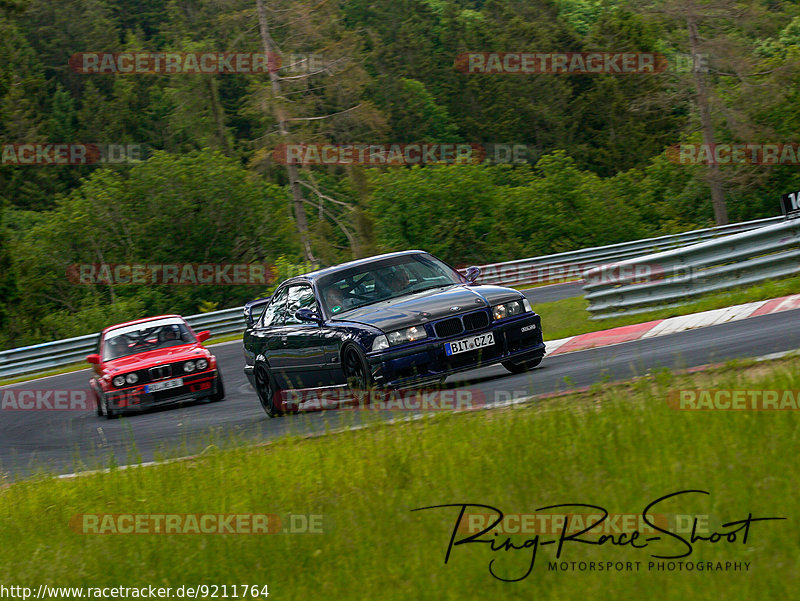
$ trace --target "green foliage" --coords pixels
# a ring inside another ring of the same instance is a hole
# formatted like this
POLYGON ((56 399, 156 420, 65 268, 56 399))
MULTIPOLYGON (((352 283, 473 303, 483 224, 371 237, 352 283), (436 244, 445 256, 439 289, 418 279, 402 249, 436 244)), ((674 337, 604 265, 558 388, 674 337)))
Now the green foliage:
POLYGON ((559 16, 572 26, 579 33, 585 35, 608 10, 618 6, 618 2, 614 0, 557 0, 557 4, 559 9, 559 16))
POLYGON ((458 141, 457 128, 450 118, 445 108, 437 104, 436 100, 422 82, 413 79, 401 78, 395 86, 387 81, 387 88, 392 100, 389 110, 391 114, 390 121, 393 130, 401 133, 400 142, 408 142, 423 141, 429 143, 450 143, 458 141))
POLYGON ((500 214, 505 215, 511 230, 522 242, 524 257, 619 242, 642 237, 647 230, 632 207, 631 199, 620 195, 614 178, 603 179, 592 173, 580 171, 573 160, 560 152, 542 158, 536 165, 535 176, 527 186, 510 188, 498 198, 500 214))
POLYGON ((433 253, 445 260, 460 263, 479 262, 492 252, 486 242, 492 226, 493 202, 495 191, 488 167, 459 165, 439 168, 419 168, 389 170, 383 173, 373 172, 369 178, 373 187, 372 208, 378 239, 385 250, 420 248, 433 253))
MULTIPOLYGON (((11 255, 8 243, 8 235, 4 218, 5 210, 4 204, 0 200, 0 298, 5 301, 0 303, 0 331, 5 328, 8 318, 8 303, 15 302, 18 298, 18 293, 15 274, 12 268, 12 262, 11 255)), ((0 338, 0 343, 2 343, 2 338, 0 338)))
MULTIPOLYGON (((252 0, 178 2, 171 0, 8 0, 0 4, 0 143, 89 142, 142 145, 157 152, 141 164, 57 167, 0 165, 0 201, 6 202, 8 276, 27 297, 24 302, 4 294, 0 343, 38 341, 92 322, 98 307, 118 307, 121 312, 195 311, 233 305, 253 296, 253 289, 185 287, 75 287, 64 279, 66 265, 83 262, 167 262, 299 260, 286 168, 274 160, 273 149, 280 143, 354 143, 451 142, 488 145, 524 145, 530 164, 376 169, 353 165, 301 168, 304 203, 313 254, 323 266, 389 249, 425 248, 456 264, 506 260, 712 225, 706 168, 669 163, 663 150, 670 145, 701 140, 691 71, 651 75, 469 75, 454 67, 457 55, 467 52, 689 52, 683 8, 617 0, 364 0, 308 3, 282 0, 267 3, 272 37, 285 56, 281 95, 275 95, 265 75, 84 75, 68 67, 69 57, 78 52, 258 51, 262 48, 252 0), (320 56, 325 67, 320 74, 291 70, 293 54, 320 56), (279 133, 276 110, 292 118, 289 138, 279 133), (41 314, 60 316, 42 322, 41 314)), ((781 142, 795 140, 800 126, 800 10, 796 3, 743 3, 735 11, 710 17, 713 7, 695 3, 699 32, 712 69, 706 76, 718 142, 781 142)), ((721 171, 731 221, 776 215, 778 194, 797 187, 796 165, 727 167, 721 171)))
POLYGON ((199 263, 222 264, 269 263, 280 253, 288 255, 296 251, 292 226, 285 212, 283 190, 252 179, 241 165, 219 153, 208 150, 178 156, 160 152, 123 175, 107 170, 98 170, 55 209, 25 231, 17 231, 13 266, 25 295, 25 304, 12 306, 19 318, 16 337, 43 335, 55 338, 73 334, 73 326, 82 324, 83 329, 111 323, 119 316, 134 317, 157 312, 194 313, 210 303, 232 307, 254 295, 254 286, 212 285, 208 286, 123 284, 106 286, 80 284, 65 277, 71 266, 85 264, 166 264, 199 263), (98 317, 104 309, 108 313, 103 320, 98 317))
POLYGON ((273 266, 272 280, 269 286, 265 292, 256 297, 269 297, 275 290, 284 280, 311 272, 315 270, 315 266, 307 262, 298 261, 284 255, 280 255, 275 260, 273 266))
POLYGON ((607 179, 582 169, 562 151, 541 158, 534 168, 472 165, 396 170, 371 174, 372 206, 377 236, 385 250, 423 248, 455 264, 484 263, 555 253, 574 249, 608 244, 687 228, 671 210, 671 191, 680 191, 690 178, 678 166, 657 160, 644 171, 632 170, 607 179))

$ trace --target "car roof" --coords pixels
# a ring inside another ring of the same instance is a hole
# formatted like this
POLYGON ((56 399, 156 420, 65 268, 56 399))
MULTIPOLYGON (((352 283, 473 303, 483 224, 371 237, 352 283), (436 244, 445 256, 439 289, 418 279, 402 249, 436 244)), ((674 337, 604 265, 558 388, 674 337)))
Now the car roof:
POLYGON ((105 335, 108 331, 116 329, 127 326, 158 320, 169 318, 177 318, 183 320, 182 316, 175 314, 166 314, 164 315, 154 316, 130 321, 117 324, 106 327, 101 333, 101 335, 105 335))
POLYGON ((376 261, 394 257, 421 254, 431 254, 421 250, 410 250, 406 251, 402 251, 377 255, 351 261, 290 278, 280 284, 305 281, 308 282, 313 282, 336 272, 363 265, 376 261))

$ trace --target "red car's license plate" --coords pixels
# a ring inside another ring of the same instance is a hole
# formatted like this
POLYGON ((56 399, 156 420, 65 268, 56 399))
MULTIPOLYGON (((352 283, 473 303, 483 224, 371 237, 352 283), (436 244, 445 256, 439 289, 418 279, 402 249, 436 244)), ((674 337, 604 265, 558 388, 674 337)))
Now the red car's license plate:
POLYGON ((178 379, 169 380, 161 382, 152 383, 145 386, 145 392, 147 393, 181 387, 183 384, 183 378, 176 378, 178 379))

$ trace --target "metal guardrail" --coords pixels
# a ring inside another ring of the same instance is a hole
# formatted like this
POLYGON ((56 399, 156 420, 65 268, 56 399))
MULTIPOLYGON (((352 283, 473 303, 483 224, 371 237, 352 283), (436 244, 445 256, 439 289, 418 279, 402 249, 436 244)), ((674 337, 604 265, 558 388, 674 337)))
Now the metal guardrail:
POLYGON ((500 284, 511 286, 573 280, 580 280, 584 271, 594 266, 601 265, 639 256, 698 243, 702 241, 752 230, 781 222, 783 216, 769 218, 691 231, 683 233, 652 238, 543 256, 527 259, 484 265, 478 282, 485 284, 500 284))
POLYGON ((588 270, 584 274, 586 297, 593 320, 639 313, 662 307, 676 306, 700 295, 800 273, 800 219, 795 219, 716 240, 711 240, 682 248, 643 256, 588 270))
MULTIPOLYGON (((704 240, 751 230, 780 222, 783 218, 777 217, 691 231, 684 233, 573 251, 502 263, 496 263, 483 266, 479 282, 486 284, 518 285, 569 279, 571 275, 580 275, 586 268, 654 252, 660 250, 688 245, 704 240)), ((97 347, 98 334, 84 336, 19 348, 0 352, 0 378, 48 370, 80 362, 97 347)), ((243 331, 245 326, 241 307, 191 316, 186 320, 196 330, 210 330, 213 337, 243 331)))

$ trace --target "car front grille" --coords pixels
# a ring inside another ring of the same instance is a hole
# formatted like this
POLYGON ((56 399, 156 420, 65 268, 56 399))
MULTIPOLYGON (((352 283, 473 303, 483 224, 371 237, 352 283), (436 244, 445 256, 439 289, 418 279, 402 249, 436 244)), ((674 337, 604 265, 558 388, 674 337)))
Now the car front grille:
POLYGON ((148 370, 151 381, 162 380, 171 377, 172 373, 172 369, 171 365, 162 365, 151 368, 148 370))
POLYGON ((437 337, 442 338, 450 337, 461 333, 464 329, 461 319, 457 317, 444 320, 435 324, 435 330, 437 337))
POLYGON ((472 331, 481 329, 489 325, 489 316, 487 312, 483 311, 478 311, 463 316, 464 327, 466 331, 472 331))
POLYGON ((482 329, 488 326, 490 322, 488 311, 482 310, 450 318, 440 321, 433 326, 437 337, 442 338, 447 338, 466 332, 470 332, 482 329))

